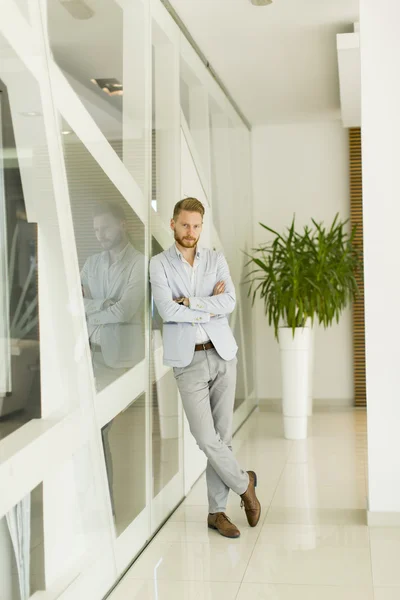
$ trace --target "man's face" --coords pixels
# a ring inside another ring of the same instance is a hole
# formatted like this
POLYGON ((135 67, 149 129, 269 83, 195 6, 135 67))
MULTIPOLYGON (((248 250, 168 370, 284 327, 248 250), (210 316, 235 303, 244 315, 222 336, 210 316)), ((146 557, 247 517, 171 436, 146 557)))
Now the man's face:
POLYGON ((121 243, 124 237, 125 231, 125 222, 120 220, 109 214, 105 214, 94 217, 94 230, 97 238, 104 250, 110 250, 118 247, 121 243))
POLYGON ((202 229, 202 216, 197 212, 181 211, 177 219, 177 221, 171 220, 171 228, 174 232, 174 236, 177 243, 184 248, 194 248, 198 243, 202 229))

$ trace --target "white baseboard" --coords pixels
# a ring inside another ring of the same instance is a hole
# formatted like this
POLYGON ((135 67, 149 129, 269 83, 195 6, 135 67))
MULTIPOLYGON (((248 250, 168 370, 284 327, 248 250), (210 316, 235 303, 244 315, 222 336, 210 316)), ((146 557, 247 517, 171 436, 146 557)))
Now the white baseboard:
POLYGON ((377 512, 367 511, 367 518, 368 526, 373 527, 400 527, 400 512, 377 512))
MULTIPOLYGON (((347 399, 341 398, 339 399, 313 399, 313 407, 317 409, 331 409, 350 408, 354 408, 354 398, 347 399)), ((258 400, 259 409, 269 410, 273 412, 281 412, 282 406, 282 400, 279 398, 262 398, 258 400)))

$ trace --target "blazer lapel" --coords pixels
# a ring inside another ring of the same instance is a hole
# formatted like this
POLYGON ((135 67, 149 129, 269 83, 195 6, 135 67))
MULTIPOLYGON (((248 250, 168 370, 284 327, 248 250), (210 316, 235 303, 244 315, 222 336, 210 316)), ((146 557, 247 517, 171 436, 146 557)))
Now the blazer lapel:
POLYGON ((174 270, 177 274, 184 287, 186 291, 187 297, 190 297, 192 294, 190 286, 190 281, 181 260, 177 254, 175 245, 169 249, 168 257, 171 265, 174 270))

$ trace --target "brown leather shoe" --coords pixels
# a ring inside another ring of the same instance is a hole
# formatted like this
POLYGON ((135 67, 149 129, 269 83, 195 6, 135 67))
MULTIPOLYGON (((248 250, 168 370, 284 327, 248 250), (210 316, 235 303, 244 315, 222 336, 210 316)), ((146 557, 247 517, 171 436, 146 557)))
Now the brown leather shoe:
POLYGON ((241 503, 241 507, 245 506, 244 507, 248 522, 251 527, 255 527, 259 521, 261 513, 261 506, 259 501, 256 495, 255 488, 257 485, 257 478, 256 473, 252 471, 248 471, 249 477, 249 485, 245 493, 241 495, 242 500, 241 503))
POLYGON ((240 536, 240 532, 238 529, 222 511, 217 513, 211 514, 208 515, 208 528, 217 530, 222 536, 229 538, 237 538, 240 536))

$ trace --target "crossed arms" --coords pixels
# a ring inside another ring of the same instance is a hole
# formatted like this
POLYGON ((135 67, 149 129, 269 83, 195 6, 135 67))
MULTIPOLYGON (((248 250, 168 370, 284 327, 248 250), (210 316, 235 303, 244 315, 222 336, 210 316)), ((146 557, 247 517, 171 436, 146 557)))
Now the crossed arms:
POLYGON ((216 277, 217 283, 214 288, 213 295, 206 297, 174 298, 171 290, 165 270, 160 260, 152 260, 150 264, 150 278, 152 287, 153 297, 160 315, 164 322, 172 322, 203 323, 209 322, 211 317, 216 316, 230 314, 234 309, 236 301, 234 286, 229 272, 229 268, 223 255, 219 253, 216 277), (183 306, 177 303, 183 300, 183 306))
POLYGON ((88 269, 87 262, 84 266, 81 273, 81 277, 84 299, 85 312, 87 317, 88 323, 92 325, 99 325, 131 322, 134 316, 139 309, 144 299, 145 292, 144 269, 144 263, 139 258, 130 273, 129 278, 120 298, 116 300, 112 298, 98 299, 94 299, 90 298, 88 274, 88 269))

